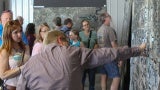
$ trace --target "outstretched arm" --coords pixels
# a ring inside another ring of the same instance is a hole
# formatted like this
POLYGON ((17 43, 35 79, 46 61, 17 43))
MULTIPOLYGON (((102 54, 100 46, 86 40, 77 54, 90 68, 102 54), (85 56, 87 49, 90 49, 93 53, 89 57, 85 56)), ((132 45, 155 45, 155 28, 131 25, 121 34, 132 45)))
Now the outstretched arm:
POLYGON ((91 52, 91 54, 90 58, 88 62, 88 68, 96 67, 100 65, 102 65, 106 63, 110 62, 114 60, 125 60, 131 57, 133 57, 140 56, 141 54, 144 50, 146 46, 146 44, 142 44, 138 47, 134 47, 130 48, 126 46, 117 48, 106 48, 96 49, 91 52))

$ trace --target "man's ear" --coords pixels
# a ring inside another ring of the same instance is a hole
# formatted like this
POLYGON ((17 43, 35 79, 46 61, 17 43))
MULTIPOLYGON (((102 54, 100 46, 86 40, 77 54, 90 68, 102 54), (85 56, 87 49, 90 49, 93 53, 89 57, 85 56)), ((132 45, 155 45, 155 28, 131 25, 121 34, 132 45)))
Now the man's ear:
POLYGON ((63 44, 63 42, 61 38, 62 38, 62 36, 58 36, 57 39, 57 43, 61 45, 63 44))
POLYGON ((58 44, 62 43, 61 36, 58 36, 57 38, 57 42, 58 44))

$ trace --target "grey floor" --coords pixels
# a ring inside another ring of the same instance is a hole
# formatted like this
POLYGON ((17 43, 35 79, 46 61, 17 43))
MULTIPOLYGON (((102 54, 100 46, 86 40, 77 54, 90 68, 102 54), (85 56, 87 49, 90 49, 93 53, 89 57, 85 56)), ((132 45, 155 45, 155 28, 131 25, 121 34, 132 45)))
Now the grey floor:
MULTIPOLYGON (((95 89, 96 90, 101 90, 100 85, 100 74, 96 74, 95 89)), ((85 88, 84 90, 89 90, 88 85, 89 87, 88 79, 87 77, 86 81, 85 88)), ((107 90, 110 90, 109 87, 111 83, 112 80, 110 78, 107 84, 107 90)))

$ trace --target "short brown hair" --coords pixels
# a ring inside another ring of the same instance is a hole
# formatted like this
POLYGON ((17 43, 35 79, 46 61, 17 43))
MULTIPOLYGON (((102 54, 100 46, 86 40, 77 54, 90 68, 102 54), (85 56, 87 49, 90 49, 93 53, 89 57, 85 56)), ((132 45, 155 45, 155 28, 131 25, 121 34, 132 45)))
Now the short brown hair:
POLYGON ((43 41, 44 44, 46 45, 52 43, 56 43, 57 42, 57 38, 60 36, 61 36, 61 40, 66 41, 66 37, 67 38, 63 32, 58 30, 55 30, 51 31, 47 32, 47 33, 43 41))

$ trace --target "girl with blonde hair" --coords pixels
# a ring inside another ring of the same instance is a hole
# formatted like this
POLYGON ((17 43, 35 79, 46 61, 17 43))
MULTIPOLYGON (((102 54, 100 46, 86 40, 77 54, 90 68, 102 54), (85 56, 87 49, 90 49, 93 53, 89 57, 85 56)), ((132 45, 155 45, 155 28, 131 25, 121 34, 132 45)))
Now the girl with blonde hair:
POLYGON ((49 25, 46 23, 44 23, 39 26, 37 35, 34 46, 33 45, 32 56, 37 54, 41 51, 43 46, 43 42, 45 35, 50 29, 49 25))

